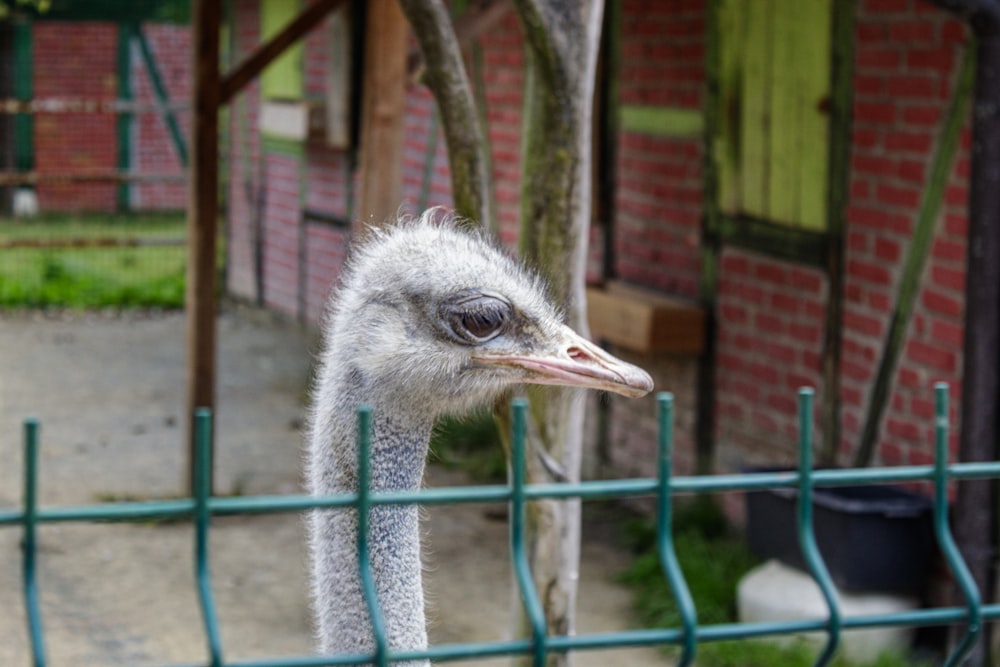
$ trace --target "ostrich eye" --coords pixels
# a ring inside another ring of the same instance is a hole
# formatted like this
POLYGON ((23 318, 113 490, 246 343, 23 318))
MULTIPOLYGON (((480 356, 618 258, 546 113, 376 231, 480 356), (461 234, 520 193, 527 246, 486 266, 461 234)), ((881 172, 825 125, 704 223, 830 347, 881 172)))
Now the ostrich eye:
POLYGON ((498 297, 480 295, 456 300, 442 307, 444 318, 452 332, 463 342, 475 344, 485 342, 497 336, 502 332, 512 316, 512 308, 506 300, 498 297))

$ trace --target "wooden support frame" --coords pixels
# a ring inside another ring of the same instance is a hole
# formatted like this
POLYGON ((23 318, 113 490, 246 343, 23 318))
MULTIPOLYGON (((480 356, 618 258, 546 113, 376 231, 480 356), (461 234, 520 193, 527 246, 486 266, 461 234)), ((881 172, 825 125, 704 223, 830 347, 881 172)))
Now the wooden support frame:
POLYGON ((318 0, 305 8, 299 16, 242 62, 230 73, 220 80, 219 104, 227 104, 234 95, 254 79, 276 58, 290 46, 300 39, 332 11, 342 5, 347 0, 318 0))
POLYGON ((361 151, 360 160, 360 191, 355 218, 359 221, 353 231, 359 237, 363 236, 370 222, 380 224, 397 212, 401 200, 402 186, 401 164, 409 24, 397 0, 370 0, 367 5, 364 80, 362 86, 361 151))
POLYGON ((194 415, 196 408, 215 408, 216 380, 216 256, 218 225, 219 110, 290 45, 301 38, 331 11, 347 0, 318 0, 309 6, 283 30, 259 48, 228 75, 223 76, 219 68, 222 0, 192 0, 192 50, 194 78, 191 120, 188 219, 188 259, 186 296, 187 322, 187 372, 188 456, 188 487, 193 489, 195 456, 194 415))
MULTIPOLYGON (((191 119, 188 220, 188 255, 185 303, 187 312, 186 332, 187 350, 188 487, 194 490, 195 450, 195 411, 200 408, 214 408, 216 384, 216 245, 218 225, 218 191, 220 79, 219 60, 221 9, 221 0, 194 0, 192 11, 192 34, 194 83, 192 97, 193 111, 191 119)), ((213 479, 209 471, 209 489, 213 479)))

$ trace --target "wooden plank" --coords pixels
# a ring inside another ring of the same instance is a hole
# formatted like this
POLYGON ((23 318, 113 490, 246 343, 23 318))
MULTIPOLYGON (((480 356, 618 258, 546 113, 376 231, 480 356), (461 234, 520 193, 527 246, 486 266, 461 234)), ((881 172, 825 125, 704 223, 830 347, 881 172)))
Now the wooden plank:
POLYGON ((797 45, 797 81, 794 89, 799 98, 798 105, 800 112, 800 134, 797 147, 798 179, 798 205, 795 217, 800 227, 821 232, 827 228, 828 212, 829 165, 830 144, 829 127, 831 102, 832 14, 832 0, 812 0, 801 3, 797 45))
POLYGON ((800 3, 813 0, 772 0, 771 30, 768 39, 772 46, 770 65, 769 107, 770 121, 766 147, 766 157, 768 178, 764 186, 764 218, 794 226, 799 197, 798 178, 801 166, 798 162, 798 138, 801 132, 801 117, 796 90, 801 65, 797 48, 800 41, 798 31, 806 28, 799 23, 800 3))
POLYGON ((24 172, 0 171, 0 186, 9 185, 35 185, 41 183, 103 182, 114 182, 118 183, 133 182, 176 182, 185 181, 187 176, 182 172, 162 172, 142 173, 123 171, 112 169, 94 169, 90 170, 62 173, 56 173, 32 171, 24 172))
POLYGON ((769 256, 784 259, 798 263, 822 268, 826 266, 829 238, 823 233, 761 219, 738 216, 721 215, 718 224, 718 231, 716 235, 722 242, 754 251, 769 256))
POLYGON ((705 316, 702 308, 690 302, 647 289, 610 280, 605 286, 587 288, 588 318, 592 336, 597 340, 605 340, 633 351, 645 353, 699 354, 704 347, 705 316))
POLYGON ((47 97, 24 100, 10 98, 0 99, 0 114, 24 114, 89 113, 113 114, 158 113, 166 109, 176 111, 187 110, 191 105, 186 101, 166 100, 164 104, 154 104, 139 102, 129 99, 110 99, 47 97))
POLYGON ((396 0, 373 0, 367 4, 367 16, 362 111, 359 200, 357 213, 358 227, 353 231, 361 237, 370 223, 380 224, 396 215, 402 199, 402 173, 401 169, 403 124, 405 106, 406 64, 409 30, 409 24, 396 0))
POLYGON ((745 29, 744 0, 719 0, 717 12, 717 38, 715 62, 717 69, 715 76, 718 82, 717 91, 716 112, 719 122, 709 130, 713 161, 717 172, 717 193, 719 210, 729 214, 736 214, 740 212, 741 179, 742 93, 745 29))
POLYGON ((187 362, 188 486, 193 491, 195 455, 194 446, 194 410, 203 407, 214 409, 216 378, 216 250, 218 212, 217 207, 219 156, 218 147, 219 133, 218 114, 220 105, 219 32, 221 21, 221 0, 194 0, 192 10, 192 46, 194 81, 192 96, 193 113, 191 119, 191 162, 189 171, 188 252, 185 305, 186 310, 187 362))
POLYGON ((836 462, 841 443, 841 357, 843 341, 842 317, 844 308, 846 203, 849 199, 851 124, 855 60, 854 35, 857 0, 841 0, 831 5, 831 25, 829 143, 827 198, 827 216, 823 234, 828 238, 826 273, 828 281, 821 367, 824 385, 820 388, 822 441, 818 464, 830 466, 836 462))
POLYGON ((740 207, 744 213, 761 218, 767 218, 768 206, 766 198, 770 177, 768 160, 771 128, 771 67, 770 63, 772 43, 770 18, 775 0, 755 0, 746 4, 746 38, 744 42, 744 75, 741 87, 740 164, 741 182, 740 207))
POLYGON ((696 138, 701 136, 704 131, 704 114, 699 110, 670 107, 660 107, 636 105, 622 105, 620 109, 621 130, 639 133, 660 137, 681 137, 696 138))

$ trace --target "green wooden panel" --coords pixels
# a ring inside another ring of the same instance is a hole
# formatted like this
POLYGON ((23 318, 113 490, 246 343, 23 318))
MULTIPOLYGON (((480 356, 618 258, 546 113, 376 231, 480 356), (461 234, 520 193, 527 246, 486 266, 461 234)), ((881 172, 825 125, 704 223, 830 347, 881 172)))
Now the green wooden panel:
POLYGON ((764 157, 768 176, 761 198, 764 202, 763 217, 776 222, 790 223, 794 227, 798 199, 797 174, 800 170, 798 146, 801 133, 800 99, 796 90, 799 80, 800 63, 797 52, 799 44, 799 21, 800 1, 771 0, 772 8, 768 38, 772 49, 767 96, 769 119, 766 141, 767 153, 764 157))
MULTIPOLYGON (((33 95, 33 52, 31 23, 24 21, 16 21, 13 26, 14 65, 13 88, 14 97, 21 101, 30 101, 33 95)), ((19 113, 14 116, 14 158, 15 168, 19 171, 29 171, 34 168, 33 137, 33 118, 31 114, 19 113)))
POLYGON ((830 174, 829 147, 830 138, 829 125, 831 104, 832 12, 832 0, 817 0, 800 4, 800 25, 817 26, 812 30, 799 32, 799 50, 795 58, 803 64, 798 71, 799 79, 796 89, 800 97, 798 105, 801 114, 798 157, 798 196, 797 219, 803 228, 814 230, 825 230, 828 223, 828 195, 830 174))
POLYGON ((721 44, 719 80, 722 122, 719 136, 712 138, 715 163, 719 171, 719 204, 724 212, 811 230, 825 231, 827 225, 829 166, 829 128, 832 0, 720 0, 719 27, 721 44))
POLYGON ((744 5, 743 0, 717 0, 717 25, 716 72, 710 73, 718 82, 716 117, 719 121, 709 130, 713 133, 710 139, 714 164, 717 172, 718 209, 729 214, 738 214, 740 210, 740 180, 741 92, 743 64, 742 52, 745 39, 744 5))
POLYGON ((620 109, 621 130, 663 137, 700 137, 704 130, 704 114, 699 110, 670 107, 661 107, 634 105, 623 105, 620 109))
POLYGON ((772 26, 770 18, 775 0, 754 0, 744 5, 745 38, 742 51, 743 73, 740 89, 741 102, 740 109, 740 208, 743 213, 765 219, 769 211, 765 197, 769 179, 770 93, 772 39, 770 33, 772 26))
MULTIPOLYGON (((298 100, 303 98, 303 47, 301 41, 290 47, 264 70, 261 76, 261 85, 263 97, 267 99, 298 100)), ((262 41, 266 41, 282 29, 299 14, 301 7, 301 0, 261 0, 261 31, 262 41)))

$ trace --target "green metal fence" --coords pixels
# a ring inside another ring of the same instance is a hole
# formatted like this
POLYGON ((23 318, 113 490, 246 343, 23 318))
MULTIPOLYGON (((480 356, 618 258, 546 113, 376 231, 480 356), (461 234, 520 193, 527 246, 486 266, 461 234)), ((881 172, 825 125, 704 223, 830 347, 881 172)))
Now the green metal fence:
POLYGON ((46 666, 45 637, 38 599, 36 531, 40 523, 110 521, 173 518, 191 518, 195 529, 195 578, 207 647, 206 664, 216 667, 288 667, 377 663, 428 658, 437 662, 503 655, 531 655, 535 665, 543 665, 549 653, 654 645, 678 645, 681 650, 678 665, 691 665, 700 643, 791 634, 809 631, 825 631, 829 637, 815 664, 828 665, 845 630, 891 626, 964 625, 965 631, 943 664, 959 665, 980 636, 984 621, 1000 618, 1000 604, 984 604, 952 537, 947 520, 949 481, 1000 476, 1000 462, 948 464, 948 388, 944 383, 936 385, 935 458, 934 465, 844 470, 812 470, 813 392, 807 388, 799 391, 799 460, 798 471, 686 477, 672 475, 673 428, 673 400, 670 394, 659 395, 658 477, 653 478, 559 484, 527 485, 524 478, 526 404, 517 400, 513 407, 512 477, 508 485, 445 488, 386 494, 369 492, 367 462, 370 443, 370 409, 359 409, 360 492, 319 498, 303 495, 216 497, 210 494, 211 416, 206 410, 196 413, 197 460, 194 496, 172 501, 128 502, 83 506, 39 508, 36 500, 39 423, 28 419, 24 426, 24 497, 21 509, 0 512, 0 528, 20 528, 23 532, 23 592, 34 666, 46 666), (373 620, 377 647, 374 654, 343 656, 293 656, 234 661, 225 660, 213 596, 208 540, 212 516, 304 511, 309 509, 355 507, 359 513, 359 548, 362 584, 373 620), (389 652, 369 564, 366 522, 369 509, 376 504, 450 504, 508 500, 511 510, 511 558, 531 631, 529 638, 506 641, 436 645, 424 651, 389 652), (525 546, 525 506, 536 498, 606 499, 651 495, 657 497, 658 550, 664 575, 676 599, 683 620, 679 627, 567 636, 548 635, 538 592, 534 589, 525 546), (798 488, 797 532, 804 557, 828 604, 827 620, 699 625, 696 607, 679 564, 672 539, 673 504, 675 495, 760 490, 783 487, 798 488), (938 544, 965 597, 965 606, 930 608, 890 614, 844 617, 813 532, 812 501, 813 487, 904 482, 931 482, 934 489, 934 527, 938 544))

